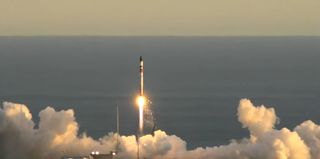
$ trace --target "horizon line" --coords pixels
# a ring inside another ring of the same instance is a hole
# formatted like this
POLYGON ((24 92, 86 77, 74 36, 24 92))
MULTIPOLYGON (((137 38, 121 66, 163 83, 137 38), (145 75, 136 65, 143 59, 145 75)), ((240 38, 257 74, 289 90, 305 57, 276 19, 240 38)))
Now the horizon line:
POLYGON ((205 37, 203 38, 208 37, 320 37, 320 35, 0 35, 0 37, 205 37))

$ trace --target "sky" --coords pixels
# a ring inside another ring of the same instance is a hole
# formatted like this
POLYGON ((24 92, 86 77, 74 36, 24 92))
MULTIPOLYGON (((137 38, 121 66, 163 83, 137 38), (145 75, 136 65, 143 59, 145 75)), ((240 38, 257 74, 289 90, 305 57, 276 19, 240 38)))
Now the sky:
POLYGON ((17 36, 59 35, 95 35, 102 36, 106 35, 117 36, 132 36, 136 35, 149 36, 157 35, 164 36, 197 36, 195 35, 205 36, 274 36, 303 35, 320 36, 320 0, 0 0, 0 35, 11 36, 17 36))

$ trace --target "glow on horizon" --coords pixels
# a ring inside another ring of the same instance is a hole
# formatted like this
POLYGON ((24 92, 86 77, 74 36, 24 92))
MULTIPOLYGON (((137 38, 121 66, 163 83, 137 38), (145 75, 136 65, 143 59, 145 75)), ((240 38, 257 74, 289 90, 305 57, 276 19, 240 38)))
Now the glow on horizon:
POLYGON ((320 35, 320 0, 315 0, 228 0, 221 1, 215 0, 203 0, 199 1, 181 0, 163 0, 159 1, 141 0, 134 1, 130 0, 124 0, 120 1, 112 0, 44 0, 40 1, 36 0, 0 0, 0 35, 101 35, 120 35, 124 36, 137 35, 181 35, 186 36, 199 35, 206 36, 215 35, 220 36, 229 35, 233 36, 244 35, 320 35))

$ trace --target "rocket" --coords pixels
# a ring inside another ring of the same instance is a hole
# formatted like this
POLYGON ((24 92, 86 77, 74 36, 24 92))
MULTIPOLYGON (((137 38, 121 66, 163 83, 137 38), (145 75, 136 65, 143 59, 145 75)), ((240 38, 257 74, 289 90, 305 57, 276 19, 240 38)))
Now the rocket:
POLYGON ((144 73, 143 60, 141 55, 140 58, 140 96, 144 96, 144 89, 143 91, 144 87, 144 73))
POLYGON ((143 123, 144 109, 145 100, 144 93, 144 87, 143 89, 144 83, 144 78, 143 73, 144 75, 143 60, 141 55, 140 58, 140 65, 139 69, 140 73, 140 95, 137 99, 137 101, 139 108, 139 132, 141 136, 143 133, 143 127, 144 121, 143 123))

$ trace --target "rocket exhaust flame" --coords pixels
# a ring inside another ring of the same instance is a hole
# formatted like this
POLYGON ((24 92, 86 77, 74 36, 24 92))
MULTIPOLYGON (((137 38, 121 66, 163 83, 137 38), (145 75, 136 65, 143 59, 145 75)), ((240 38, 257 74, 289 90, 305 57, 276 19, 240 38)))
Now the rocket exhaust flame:
POLYGON ((145 97, 143 96, 138 96, 137 98, 137 102, 136 100, 139 110, 139 133, 142 134, 143 134, 143 127, 144 123, 143 119, 144 115, 144 108, 146 101, 145 97))
POLYGON ((139 105, 139 128, 140 134, 143 134, 143 122, 144 124, 143 119, 143 105, 139 105))

